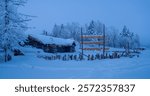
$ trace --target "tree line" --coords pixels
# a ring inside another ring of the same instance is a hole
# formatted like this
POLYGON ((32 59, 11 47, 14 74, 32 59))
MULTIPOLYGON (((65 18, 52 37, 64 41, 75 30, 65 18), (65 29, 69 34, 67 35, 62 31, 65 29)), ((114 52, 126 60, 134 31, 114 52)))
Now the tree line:
MULTIPOLYGON (((86 24, 83 26, 82 26, 78 23, 70 23, 58 25, 56 23, 53 27, 52 32, 48 32, 44 30, 43 33, 45 35, 49 35, 55 37, 67 39, 72 38, 77 41, 80 42, 81 29, 82 27, 83 34, 86 35, 103 35, 103 23, 99 22, 101 21, 96 21, 92 20, 92 21, 87 24, 86 24)), ((139 35, 135 33, 130 31, 128 27, 127 29, 127 26, 123 26, 122 30, 120 32, 117 28, 113 27, 106 27, 105 30, 106 31, 105 34, 106 37, 105 38, 106 46, 117 48, 133 49, 136 48, 140 47, 140 39, 139 35)), ((94 40, 96 39, 92 39, 92 41, 94 40)), ((95 40, 98 41, 100 40, 95 40)), ((91 39, 90 40, 91 42, 91 39)))

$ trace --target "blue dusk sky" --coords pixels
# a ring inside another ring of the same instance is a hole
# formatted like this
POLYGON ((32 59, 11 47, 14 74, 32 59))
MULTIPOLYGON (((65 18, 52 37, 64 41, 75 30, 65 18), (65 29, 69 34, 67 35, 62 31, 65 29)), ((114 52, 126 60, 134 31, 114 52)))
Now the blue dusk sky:
POLYGON ((123 26, 126 25, 132 32, 137 33, 140 35, 142 43, 146 44, 150 44, 150 23, 150 0, 28 0, 27 4, 24 7, 20 8, 21 12, 29 15, 38 16, 35 18, 33 18, 33 20, 29 22, 29 26, 37 28, 33 30, 28 30, 34 32, 39 32, 45 29, 49 31, 51 31, 54 24, 58 24, 72 22, 77 22, 81 24, 81 25, 89 22, 92 20, 98 20, 105 24, 107 25, 105 26, 113 26, 117 28, 121 31, 123 26))

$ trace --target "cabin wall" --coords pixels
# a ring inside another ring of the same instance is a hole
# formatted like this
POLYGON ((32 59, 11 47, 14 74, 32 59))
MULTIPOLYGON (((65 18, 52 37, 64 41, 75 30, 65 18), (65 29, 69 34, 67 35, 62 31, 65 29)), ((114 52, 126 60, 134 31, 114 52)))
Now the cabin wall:
POLYGON ((46 44, 46 46, 45 44, 43 48, 44 52, 52 53, 56 53, 57 52, 57 48, 56 45, 54 45, 46 44))

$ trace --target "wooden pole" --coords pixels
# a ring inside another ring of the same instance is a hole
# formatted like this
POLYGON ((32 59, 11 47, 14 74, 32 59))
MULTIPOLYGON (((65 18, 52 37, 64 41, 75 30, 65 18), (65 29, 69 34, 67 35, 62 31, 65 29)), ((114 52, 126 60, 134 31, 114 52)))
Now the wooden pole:
POLYGON ((81 46, 81 50, 82 54, 81 52, 82 58, 80 59, 83 59, 83 53, 84 55, 83 48, 83 31, 81 26, 81 42, 82 42, 81 46))
POLYGON ((103 24, 103 56, 105 56, 105 24, 103 24))

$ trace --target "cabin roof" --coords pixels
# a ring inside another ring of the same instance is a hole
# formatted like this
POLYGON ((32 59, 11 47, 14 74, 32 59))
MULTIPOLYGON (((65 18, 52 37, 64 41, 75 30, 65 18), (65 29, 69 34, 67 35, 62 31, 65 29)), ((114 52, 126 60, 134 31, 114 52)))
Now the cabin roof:
POLYGON ((50 36, 41 35, 35 34, 29 34, 29 36, 30 36, 38 41, 42 42, 44 44, 49 44, 62 45, 72 45, 74 41, 75 40, 70 39, 66 39, 58 38, 50 36))

